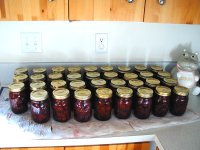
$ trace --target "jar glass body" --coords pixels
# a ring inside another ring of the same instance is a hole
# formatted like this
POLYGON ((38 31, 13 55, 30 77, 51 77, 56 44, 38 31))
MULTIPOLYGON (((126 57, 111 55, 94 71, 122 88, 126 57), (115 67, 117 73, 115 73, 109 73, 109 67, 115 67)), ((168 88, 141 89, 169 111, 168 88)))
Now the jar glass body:
POLYGON ((31 115, 33 120, 37 123, 43 123, 47 122, 50 118, 50 104, 48 99, 46 99, 42 101, 37 101, 31 100, 31 115))
POLYGON ((16 114, 20 114, 26 112, 28 109, 28 100, 25 93, 25 90, 23 90, 19 92, 13 92, 11 91, 9 92, 10 104, 12 112, 16 114))
POLYGON ((92 115, 92 108, 90 99, 86 100, 80 100, 75 98, 74 107, 74 117, 77 121, 82 122, 86 122, 90 120, 92 115))
POLYGON ((54 120, 61 122, 65 122, 69 120, 71 116, 70 105, 70 103, 69 98, 63 99, 58 99, 54 98, 53 101, 52 108, 53 112, 53 116, 54 120))

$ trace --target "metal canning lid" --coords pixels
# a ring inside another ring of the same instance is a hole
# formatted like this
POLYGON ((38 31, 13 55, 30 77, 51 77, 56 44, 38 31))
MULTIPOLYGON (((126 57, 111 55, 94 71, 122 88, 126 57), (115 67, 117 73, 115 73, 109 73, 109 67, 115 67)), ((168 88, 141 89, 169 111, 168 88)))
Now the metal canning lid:
POLYGON ((140 87, 144 85, 144 82, 142 80, 136 79, 132 79, 130 80, 129 81, 129 86, 135 88, 140 87))
POLYGON ((137 94, 137 95, 143 98, 151 98, 153 95, 153 90, 149 88, 145 87, 140 87, 139 89, 138 87, 137 94))
POLYGON ((79 89, 75 91, 74 94, 75 98, 79 100, 87 100, 91 98, 91 91, 87 89, 79 89))
POLYGON ((157 73, 160 78, 170 78, 171 76, 172 75, 168 72, 164 71, 160 71, 157 73))
POLYGON ((13 82, 16 82, 14 83, 19 82, 26 82, 24 81, 28 80, 28 75, 26 74, 18 74, 14 75, 13 80, 13 82))
POLYGON ((46 90, 40 89, 41 90, 32 91, 30 95, 31 100, 34 101, 42 101, 47 99, 48 97, 48 92, 46 90))
POLYGON ((67 79, 70 81, 77 80, 81 79, 81 74, 79 73, 71 73, 67 75, 67 79))
POLYGON ((113 71, 113 66, 105 65, 106 66, 101 66, 100 68, 102 72, 106 72, 113 71))
POLYGON ((8 86, 9 90, 9 91, 14 92, 19 92, 23 90, 24 90, 25 86, 25 84, 21 82, 17 83, 13 83, 8 86))
POLYGON ((176 79, 172 78, 164 78, 163 81, 167 86, 176 86, 178 83, 176 79))
POLYGON ((175 91, 173 92, 180 96, 187 96, 189 93, 189 89, 185 87, 181 86, 175 86, 173 91, 175 91))
POLYGON ((33 68, 32 72, 33 70, 33 73, 37 74, 36 73, 42 74, 40 73, 45 73, 46 72, 46 68, 42 67, 37 67, 39 68, 33 68))
POLYGON ((123 73, 128 72, 132 69, 128 66, 122 65, 124 66, 119 66, 117 67, 118 71, 123 73))
POLYGON ((157 86, 156 89, 156 93, 161 96, 170 96, 171 94, 171 89, 165 86, 157 86))
POLYGON ((19 67, 21 68, 17 68, 15 71, 16 76, 18 74, 28 74, 28 68, 26 67, 19 67))
POLYGON ((62 80, 53 80, 51 83, 51 88, 53 89, 62 88, 66 86, 66 81, 62 80))
POLYGON ((103 79, 94 79, 92 80, 91 81, 91 86, 98 88, 98 87, 102 87, 106 86, 106 81, 103 79))
POLYGON ((133 94, 133 90, 131 88, 125 87, 120 87, 118 88, 117 89, 117 93, 116 94, 120 97, 126 98, 130 98, 133 94))
POLYGON ((143 71, 147 69, 148 68, 144 65, 142 64, 138 64, 134 66, 135 70, 139 71, 143 71))
POLYGON ((111 86, 117 88, 123 86, 125 86, 126 82, 122 79, 112 79, 111 82, 111 86))
POLYGON ((140 74, 141 79, 142 78, 146 78, 153 77, 153 73, 148 71, 141 71, 140 74))
POLYGON ((40 89, 45 89, 46 85, 47 84, 43 81, 39 81, 35 82, 32 82, 30 85, 31 90, 34 91, 40 89))
POLYGON ((98 88, 96 91, 96 95, 98 98, 107 99, 112 97, 112 90, 108 88, 98 88))
POLYGON ((137 74, 128 72, 129 73, 125 73, 124 76, 125 81, 126 80, 129 80, 138 78, 138 75, 137 74))
POLYGON ((75 81, 71 81, 70 84, 70 89, 77 90, 78 89, 85 88, 85 82, 81 80, 73 80, 75 81))
POLYGON ((100 77, 100 73, 98 72, 87 72, 86 74, 86 78, 90 79, 99 78, 100 77))
POLYGON ((30 79, 33 81, 37 81, 42 80, 42 82, 45 78, 45 75, 43 74, 34 74, 30 76, 30 79))
POLYGON ((71 66, 67 68, 67 71, 70 73, 80 73, 81 72, 81 68, 78 66, 71 66))
POLYGON ((97 66, 85 66, 84 69, 86 72, 92 72, 97 71, 97 66))
POLYGON ((105 80, 106 79, 110 79, 117 78, 118 77, 118 73, 116 72, 110 71, 112 72, 105 72, 104 75, 105 80))
POLYGON ((61 73, 65 71, 65 68, 61 66, 54 66, 56 67, 52 67, 52 71, 57 73, 61 73))
POLYGON ((163 71, 163 68, 161 66, 155 65, 151 65, 150 68, 152 71, 153 72, 157 73, 159 71, 163 71))
POLYGON ((160 81, 158 79, 152 78, 147 78, 146 81, 146 85, 150 86, 151 87, 157 87, 155 86, 160 85, 160 81))
POLYGON ((48 77, 50 80, 54 80, 61 79, 63 77, 61 73, 50 73, 48 76, 48 77))
POLYGON ((62 100, 68 98, 70 96, 69 91, 68 89, 64 88, 57 88, 59 89, 55 89, 53 92, 53 98, 55 99, 62 100))

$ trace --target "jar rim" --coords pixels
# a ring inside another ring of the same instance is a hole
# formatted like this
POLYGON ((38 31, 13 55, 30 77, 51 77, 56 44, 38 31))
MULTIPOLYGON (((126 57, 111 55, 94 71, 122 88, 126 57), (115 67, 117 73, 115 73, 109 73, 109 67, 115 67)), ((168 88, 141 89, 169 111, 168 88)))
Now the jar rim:
POLYGON ((48 92, 46 90, 40 89, 39 90, 33 91, 31 92, 30 96, 32 101, 43 101, 47 99, 48 97, 48 92))
POLYGON ((115 78, 117 79, 112 79, 111 82, 111 84, 110 84, 112 87, 117 88, 121 86, 125 86, 126 82, 122 79, 121 79, 115 78))
POLYGON ((127 98, 128 98, 132 97, 133 93, 133 90, 131 88, 125 87, 121 87, 117 88, 117 90, 116 95, 120 97, 127 98))
POLYGON ((58 72, 56 73, 60 72, 64 72, 65 71, 65 67, 61 66, 54 66, 54 68, 53 66, 51 70, 54 72, 58 72))
POLYGON ((144 98, 151 98, 153 95, 153 90, 150 88, 145 87, 141 87, 137 89, 137 95, 144 98))
POLYGON ((58 73, 52 72, 54 73, 50 73, 48 76, 50 80, 53 80, 60 79, 64 76, 60 73, 58 73))
POLYGON ((38 68, 33 68, 32 72, 33 70, 33 73, 45 73, 47 69, 44 67, 36 67, 38 68))
POLYGON ((118 77, 118 73, 113 71, 108 71, 110 72, 105 72, 104 75, 105 80, 106 79, 110 79, 117 78, 118 77))
POLYGON ((9 91, 14 92, 19 92, 25 89, 25 84, 23 82, 19 82, 17 83, 13 83, 8 86, 9 90, 9 91))
POLYGON ((102 66, 100 67, 101 71, 105 72, 112 71, 113 71, 113 66, 107 65, 102 66))
POLYGON ((28 72, 28 68, 26 67, 20 67, 15 70, 15 74, 27 74, 28 72))
POLYGON ((189 89, 185 87, 181 86, 175 86, 173 91, 175 91, 173 92, 180 96, 187 96, 189 93, 189 89))
POLYGON ((51 83, 51 88, 54 89, 64 87, 66 86, 66 81, 62 80, 53 80, 51 83))
POLYGON ((75 90, 82 88, 85 88, 85 82, 81 80, 74 80, 70 82, 70 89, 75 90))
POLYGON ((171 94, 171 89, 165 86, 157 86, 155 92, 156 93, 161 96, 170 96, 171 94))
POLYGON ((87 100, 91 98, 91 91, 88 89, 79 89, 75 91, 74 94, 75 99, 82 100, 87 100))
POLYGON ((99 98, 105 99, 113 97, 112 96, 112 90, 108 88, 98 88, 96 91, 96 96, 99 98))
POLYGON ((130 80, 129 81, 129 86, 134 88, 143 86, 144 84, 145 83, 141 80, 137 79, 132 79, 130 80))
POLYGON ((70 95, 70 93, 68 89, 64 88, 60 88, 53 90, 53 98, 58 100, 62 100, 68 98, 70 95))
POLYGON ((46 83, 43 81, 36 81, 38 82, 34 82, 30 83, 30 87, 32 91, 34 91, 40 89, 45 89, 46 83))
POLYGON ((89 65, 90 66, 85 66, 84 69, 86 72, 90 72, 97 71, 97 66, 89 65))
POLYGON ((28 75, 26 74, 15 74, 13 78, 13 81, 16 82, 24 82, 28 80, 28 75))

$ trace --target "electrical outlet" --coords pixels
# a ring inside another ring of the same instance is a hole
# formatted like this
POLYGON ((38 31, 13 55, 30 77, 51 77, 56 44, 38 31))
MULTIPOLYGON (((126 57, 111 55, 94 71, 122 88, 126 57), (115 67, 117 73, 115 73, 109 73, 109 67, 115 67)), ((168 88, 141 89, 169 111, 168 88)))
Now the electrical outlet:
POLYGON ((96 33, 95 38, 95 49, 97 53, 106 53, 108 49, 108 34, 106 33, 96 33))
POLYGON ((22 32, 21 35, 21 48, 22 52, 27 53, 33 53, 42 52, 42 36, 40 32, 22 32))

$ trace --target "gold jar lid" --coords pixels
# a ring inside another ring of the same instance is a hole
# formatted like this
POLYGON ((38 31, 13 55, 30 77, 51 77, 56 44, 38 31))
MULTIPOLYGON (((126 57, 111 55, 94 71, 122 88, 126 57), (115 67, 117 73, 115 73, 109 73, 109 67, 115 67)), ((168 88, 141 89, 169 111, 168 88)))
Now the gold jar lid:
POLYGON ((124 79, 128 81, 129 80, 138 78, 138 75, 137 74, 128 72, 129 73, 125 73, 124 75, 124 79))
POLYGON ((89 79, 99 78, 100 77, 100 73, 98 72, 86 72, 86 78, 89 79))
POLYGON ((52 72, 59 73, 63 73, 65 70, 65 68, 61 66, 54 66, 56 67, 52 67, 52 72))
POLYGON ((105 72, 104 74, 104 78, 110 80, 114 78, 117 78, 118 77, 118 73, 113 71, 109 72, 105 72))
POLYGON ((141 64, 138 64, 134 66, 135 70, 138 71, 138 72, 147 70, 147 67, 145 65, 141 64))
POLYGON ((155 65, 151 65, 150 68, 152 72, 156 73, 160 71, 163 71, 163 68, 161 66, 155 65))
POLYGON ((51 88, 53 89, 62 88, 66 86, 66 81, 62 80, 53 80, 51 83, 51 88))
POLYGON ((18 82, 24 82, 28 80, 28 75, 26 74, 15 74, 13 78, 13 82, 17 83, 18 82))
POLYGON ((21 67, 16 69, 14 74, 18 75, 19 74, 28 74, 28 68, 26 67, 21 67))
POLYGON ((125 86, 126 82, 122 79, 112 79, 111 82, 111 86, 116 88, 120 87, 125 86))
POLYGON ((171 94, 171 89, 165 86, 157 86, 155 91, 156 91, 157 94, 161 96, 170 96, 171 94))
POLYGON ((122 65, 123 66, 119 66, 117 67, 118 71, 119 72, 124 73, 132 71, 130 70, 132 69, 128 66, 122 65))
POLYGON ((75 81, 71 81, 70 84, 70 89, 76 90, 79 89, 85 88, 85 82, 81 80, 73 80, 75 81))
POLYGON ((172 75, 168 72, 164 71, 160 71, 157 73, 160 78, 170 78, 171 76, 172 75))
POLYGON ((143 98, 151 98, 153 95, 153 90, 149 88, 145 87, 140 87, 139 89, 138 87, 137 94, 137 95, 143 98))
POLYGON ((129 86, 133 88, 137 88, 143 86, 144 84, 145 83, 141 80, 137 79, 133 79, 129 80, 129 86))
POLYGON ((98 98, 107 99, 112 97, 112 90, 108 88, 98 88, 96 91, 96 95, 98 98))
POLYGON ((55 80, 62 79, 63 75, 60 73, 50 73, 48 76, 49 79, 51 80, 55 80))
POLYGON ((35 82, 32 82, 30 85, 30 89, 33 91, 40 89, 45 89, 46 85, 47 84, 43 81, 39 81, 35 82))
POLYGON ((85 72, 92 72, 97 71, 97 66, 85 66, 84 68, 85 72))
POLYGON ((14 92, 19 92, 23 90, 24 90, 25 86, 24 83, 20 82, 16 83, 13 83, 8 86, 9 90, 9 91, 14 92))
POLYGON ((68 98, 70 95, 69 90, 65 88, 59 88, 54 90, 53 91, 53 98, 55 99, 62 100, 68 98))
POLYGON ((140 77, 144 79, 151 77, 153 77, 153 73, 148 71, 141 71, 140 73, 140 77))
POLYGON ((43 81, 45 80, 45 75, 43 74, 34 74, 30 76, 30 78, 32 82, 43 81))
POLYGON ((67 68, 68 73, 80 73, 81 72, 81 68, 78 66, 71 66, 67 68))
POLYGON ((179 83, 178 82, 176 79, 172 78, 164 78, 163 81, 167 86, 175 86, 179 83))
POLYGON ((130 98, 133 94, 133 90, 131 88, 125 87, 120 87, 118 88, 117 89, 117 93, 116 94, 120 97, 126 98, 130 98))
POLYGON ((94 87, 98 88, 101 87, 105 87, 106 85, 106 81, 103 79, 95 79, 91 80, 91 86, 94 87))
POLYGON ((175 91, 173 92, 180 96, 187 96, 189 93, 189 89, 185 87, 181 86, 175 86, 173 91, 175 91))
POLYGON ((154 78, 147 78, 146 81, 146 85, 150 86, 151 87, 155 87, 159 85, 160 85, 160 81, 158 79, 154 78))
POLYGON ((74 94, 75 98, 79 100, 87 100, 91 98, 91 91, 87 89, 79 89, 75 91, 74 94))
POLYGON ((32 70, 34 74, 45 74, 46 70, 47 69, 43 67, 39 67, 37 68, 33 68, 33 70, 32 70))
POLYGON ((71 81, 76 80, 80 80, 81 78, 81 74, 79 73, 71 73, 67 75, 67 80, 71 81))
POLYGON ((48 92, 46 90, 40 89, 41 90, 32 91, 30 95, 31 100, 34 101, 42 101, 47 99, 48 97, 48 92))
POLYGON ((105 65, 103 66, 100 67, 100 68, 102 72, 106 72, 113 71, 113 66, 105 65))

